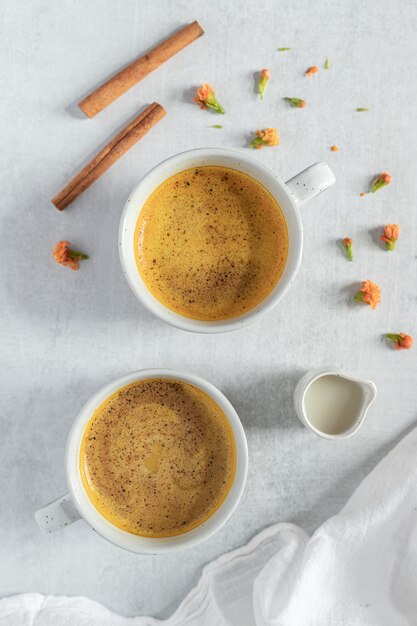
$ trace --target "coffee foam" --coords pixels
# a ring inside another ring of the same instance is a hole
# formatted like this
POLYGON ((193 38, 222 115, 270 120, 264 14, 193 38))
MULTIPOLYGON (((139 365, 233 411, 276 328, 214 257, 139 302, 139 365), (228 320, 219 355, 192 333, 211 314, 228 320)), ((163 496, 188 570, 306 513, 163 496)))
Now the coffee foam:
POLYGON ((234 437, 229 422, 220 408, 206 393, 187 383, 166 379, 149 379, 131 384, 112 395, 96 411, 86 426, 80 450, 80 467, 83 483, 90 500, 102 515, 119 528, 138 535, 152 537, 167 537, 184 533, 199 525, 214 513, 224 500, 233 482, 236 460, 234 437))
POLYGON ((282 274, 288 254, 288 234, 284 216, 276 200, 258 181, 240 171, 216 166, 206 166, 183 171, 162 183, 150 196, 142 209, 137 223, 134 242, 137 267, 147 287, 160 302, 175 312, 190 318, 204 320, 220 320, 235 317, 252 309, 270 293, 282 274))

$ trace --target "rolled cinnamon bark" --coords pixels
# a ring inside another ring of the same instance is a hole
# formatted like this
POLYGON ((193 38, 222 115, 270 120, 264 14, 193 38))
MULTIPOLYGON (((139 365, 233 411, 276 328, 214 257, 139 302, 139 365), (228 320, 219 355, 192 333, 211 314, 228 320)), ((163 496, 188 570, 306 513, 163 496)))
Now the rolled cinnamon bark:
POLYGON ((68 184, 64 189, 53 198, 51 202, 57 209, 62 210, 66 208, 69 204, 91 185, 156 124, 166 115, 165 109, 155 102, 150 105, 111 141, 94 157, 90 163, 79 172, 68 184))
POLYGON ((136 60, 119 72, 90 94, 77 105, 90 119, 96 115, 138 82, 140 81, 170 58, 204 34, 204 31, 197 21, 192 22, 136 60))

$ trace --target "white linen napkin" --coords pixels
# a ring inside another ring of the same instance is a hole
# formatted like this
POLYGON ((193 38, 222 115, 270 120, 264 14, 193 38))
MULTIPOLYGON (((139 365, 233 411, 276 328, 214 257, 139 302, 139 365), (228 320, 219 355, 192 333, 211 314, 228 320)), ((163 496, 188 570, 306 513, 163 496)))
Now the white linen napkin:
POLYGON ((118 616, 97 603, 82 597, 58 597, 35 594, 18 595, 0 600, 0 624, 6 626, 150 626, 160 624, 171 626, 411 626, 417 624, 417 429, 413 429, 380 463, 363 482, 339 514, 329 519, 309 539, 303 530, 292 524, 278 524, 263 531, 244 547, 222 556, 206 566, 198 585, 184 600, 173 616, 166 621, 147 617, 127 618, 118 616))

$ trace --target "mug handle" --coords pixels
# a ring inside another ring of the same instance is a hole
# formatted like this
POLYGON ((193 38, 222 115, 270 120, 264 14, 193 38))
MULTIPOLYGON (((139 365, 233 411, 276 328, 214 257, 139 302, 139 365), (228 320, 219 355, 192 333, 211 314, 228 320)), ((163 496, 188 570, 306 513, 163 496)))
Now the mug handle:
POLYGON ((299 173, 284 184, 289 188, 292 198, 299 207, 325 190, 333 185, 336 181, 335 175, 327 164, 322 161, 314 164, 299 173))
POLYGON ((35 514, 35 519, 39 527, 48 533, 52 533, 57 531, 82 518, 81 517, 74 505, 69 492, 63 496, 41 508, 35 514))

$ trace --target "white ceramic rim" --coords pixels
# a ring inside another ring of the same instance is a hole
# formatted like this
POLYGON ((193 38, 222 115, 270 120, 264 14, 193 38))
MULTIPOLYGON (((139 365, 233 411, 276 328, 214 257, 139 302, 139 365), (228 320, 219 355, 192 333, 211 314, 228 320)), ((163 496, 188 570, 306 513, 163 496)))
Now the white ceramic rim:
POLYGON ((251 156, 239 151, 222 148, 199 148, 180 153, 163 161, 148 172, 130 194, 123 211, 119 228, 119 251, 122 268, 127 281, 135 295, 143 305, 155 315, 172 326, 191 332, 208 333, 215 333, 231 331, 246 326, 263 314, 274 308, 288 290, 293 282, 300 265, 303 245, 303 233, 302 224, 298 208, 287 186, 274 172, 251 156), (152 295, 144 283, 137 268, 134 252, 134 233, 138 217, 146 199, 163 181, 183 170, 204 165, 217 165, 239 170, 256 179, 275 197, 283 212, 287 224, 289 244, 288 255, 283 273, 271 293, 258 305, 243 315, 231 319, 211 322, 191 319, 171 311, 152 295))
POLYGON ((66 460, 66 471, 69 490, 75 506, 82 517, 102 537, 117 546, 138 554, 159 554, 172 552, 194 546, 208 538, 224 525, 237 507, 245 486, 248 468, 248 451, 245 433, 239 418, 233 406, 220 390, 204 379, 189 372, 171 369, 147 369, 130 373, 115 380, 103 387, 92 396, 80 411, 73 424, 68 437, 65 456, 66 460), (151 378, 165 378, 178 380, 192 384, 206 393, 218 404, 225 414, 232 428, 236 446, 236 469, 233 483, 224 501, 211 517, 199 526, 182 535, 157 539, 136 536, 116 527, 100 514, 89 499, 83 485, 79 468, 79 457, 80 445, 85 427, 94 411, 106 398, 119 389, 133 382, 151 378))
POLYGON ((354 435, 362 425, 371 406, 377 395, 377 390, 376 386, 372 381, 363 379, 341 370, 334 370, 330 368, 322 368, 309 371, 301 378, 296 387, 294 393, 294 402, 296 411, 299 418, 302 423, 313 432, 320 437, 331 440, 347 439, 354 435), (356 420, 350 428, 344 432, 337 434, 330 434, 316 428, 308 419, 304 401, 306 393, 310 386, 319 378, 326 375, 330 375, 342 377, 362 385, 364 395, 362 405, 358 416, 356 420))

